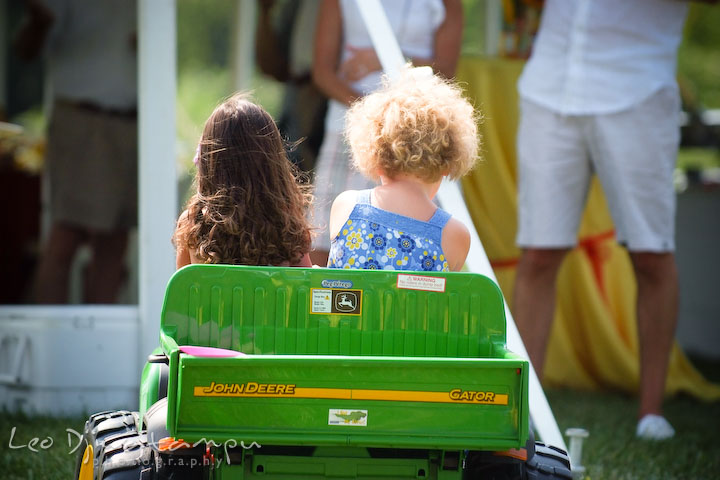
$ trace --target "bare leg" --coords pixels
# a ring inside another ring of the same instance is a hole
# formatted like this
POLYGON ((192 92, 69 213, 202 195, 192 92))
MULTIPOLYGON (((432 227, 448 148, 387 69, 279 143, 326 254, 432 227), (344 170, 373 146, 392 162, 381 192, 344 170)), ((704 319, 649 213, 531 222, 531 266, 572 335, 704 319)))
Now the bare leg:
POLYGON ((117 295, 126 278, 126 272, 124 263, 129 233, 125 230, 108 233, 92 233, 90 240, 90 244, 92 252, 92 257, 86 270, 85 287, 85 303, 98 303, 109 304, 117 302, 117 295))
POLYGON ((674 255, 669 253, 630 252, 638 286, 637 315, 640 355, 640 396, 639 417, 649 414, 661 415, 669 359, 676 327, 678 307, 678 277, 674 255))
POLYGON ((314 250, 310 252, 310 258, 313 264, 313 265, 317 265, 321 267, 326 267, 328 263, 328 259, 329 253, 327 250, 314 250))
POLYGON ((35 277, 35 302, 43 304, 63 304, 68 302, 68 290, 70 269, 78 248, 84 241, 86 236, 81 229, 69 225, 56 223, 52 227, 35 277))
POLYGON ((525 249, 522 254, 517 269, 517 273, 514 291, 513 307, 513 315, 531 361, 539 378, 542 379, 547 344, 554 315, 555 305, 556 281, 557 273, 568 249, 525 249))

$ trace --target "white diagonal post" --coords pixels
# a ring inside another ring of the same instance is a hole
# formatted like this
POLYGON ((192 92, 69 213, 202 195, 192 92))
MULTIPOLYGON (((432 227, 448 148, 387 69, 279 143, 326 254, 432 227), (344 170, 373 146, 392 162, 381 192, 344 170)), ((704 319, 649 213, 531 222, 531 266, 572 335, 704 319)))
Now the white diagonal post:
MULTIPOLYGON (((405 61, 396 39, 379 0, 355 0, 358 6, 384 71, 392 81, 397 77, 405 61)), ((529 381, 529 407, 535 428, 543 442, 568 450, 532 364, 530 364, 529 381)), ((468 226, 473 225, 459 186, 456 182, 443 182, 437 196, 444 209, 468 226)), ((471 229, 471 247, 466 263, 472 272, 483 274, 498 283, 479 237, 475 229, 471 229)), ((510 350, 528 359, 527 353, 511 314, 505 301, 505 311, 507 322, 507 342, 510 350)))
POLYGON ((383 68, 384 72, 392 82, 398 77, 401 68, 405 62, 404 57, 381 4, 379 0, 356 0, 356 2, 373 44, 377 55, 383 68))

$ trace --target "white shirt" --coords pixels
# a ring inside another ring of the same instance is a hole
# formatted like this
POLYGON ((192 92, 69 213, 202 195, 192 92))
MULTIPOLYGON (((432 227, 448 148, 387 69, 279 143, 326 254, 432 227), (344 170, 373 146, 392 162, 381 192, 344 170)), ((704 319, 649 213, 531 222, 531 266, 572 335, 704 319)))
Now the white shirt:
POLYGON ((50 93, 55 98, 88 102, 102 107, 116 109, 131 109, 137 105, 137 55, 133 37, 136 30, 136 0, 46 0, 45 2, 55 15, 55 21, 50 33, 47 60, 50 93))
MULTIPOLYGON (((442 0, 380 0, 403 54, 407 57, 430 58, 434 57, 434 46, 435 32, 445 19, 445 8, 442 0)), ((351 54, 347 46, 358 48, 371 48, 373 45, 355 0, 341 0, 340 4, 343 22, 343 46, 341 62, 347 59, 351 54)), ((326 131, 338 132, 344 130, 344 119, 347 107, 343 104, 332 99, 329 104, 325 125, 326 131)), ((352 88, 364 95, 377 89, 381 86, 382 71, 375 71, 352 84, 352 88)))
POLYGON ((677 49, 681 40, 688 2, 681 0, 546 0, 540 27, 530 58, 520 78, 518 87, 521 97, 560 113, 570 115, 612 113, 630 108, 664 87, 677 87, 675 76, 677 49))

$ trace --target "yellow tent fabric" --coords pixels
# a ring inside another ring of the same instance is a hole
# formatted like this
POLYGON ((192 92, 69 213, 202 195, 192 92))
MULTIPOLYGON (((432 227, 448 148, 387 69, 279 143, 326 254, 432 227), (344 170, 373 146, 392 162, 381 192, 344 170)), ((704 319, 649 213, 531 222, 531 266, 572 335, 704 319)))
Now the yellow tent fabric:
MULTIPOLYGON (((616 389, 637 393, 639 380, 638 343, 635 319, 635 305, 636 291, 632 268, 626 251, 616 243, 611 219, 599 184, 595 181, 592 186, 580 230, 578 247, 569 254, 559 273, 556 315, 547 354, 544 383, 549 386, 565 386, 583 389, 616 389)), ((515 140, 518 117, 518 100, 516 84, 524 63, 519 60, 503 59, 462 58, 456 77, 484 117, 481 125, 483 162, 463 181, 464 196, 474 223, 506 298, 512 299, 516 264, 520 252, 515 245, 516 221, 516 179, 515 140)), ((720 401, 720 387, 705 380, 693 367, 679 348, 675 346, 671 355, 666 394, 685 392, 705 401, 720 401)))

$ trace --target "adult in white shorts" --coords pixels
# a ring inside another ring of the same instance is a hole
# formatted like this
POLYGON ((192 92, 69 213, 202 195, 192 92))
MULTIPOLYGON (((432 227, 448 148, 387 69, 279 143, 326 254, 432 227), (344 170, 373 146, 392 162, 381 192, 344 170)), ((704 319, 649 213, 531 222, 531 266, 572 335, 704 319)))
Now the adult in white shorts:
POLYGON ((638 284, 637 322, 639 335, 641 375, 638 438, 661 439, 675 435, 671 426, 661 415, 668 361, 677 318, 678 294, 677 273, 674 257, 674 226, 675 204, 672 177, 679 141, 679 96, 675 78, 676 56, 687 8, 686 3, 675 0, 584 0, 573 2, 547 0, 545 4, 541 26, 531 56, 520 79, 521 119, 518 134, 519 191, 519 226, 517 244, 523 249, 517 272, 514 301, 515 320, 540 378, 555 305, 555 280, 563 258, 577 242, 577 232, 592 174, 597 174, 605 192, 619 242, 628 248, 638 284))

